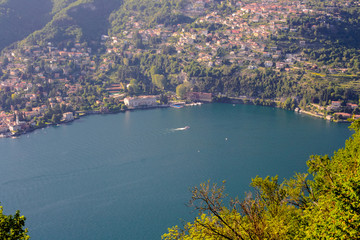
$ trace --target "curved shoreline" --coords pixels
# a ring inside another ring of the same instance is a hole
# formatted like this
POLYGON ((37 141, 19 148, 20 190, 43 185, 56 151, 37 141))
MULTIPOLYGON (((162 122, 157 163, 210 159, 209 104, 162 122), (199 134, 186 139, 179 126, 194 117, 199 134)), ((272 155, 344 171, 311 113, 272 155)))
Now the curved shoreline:
MULTIPOLYGON (((83 117, 90 115, 113 114, 123 113, 127 111, 141 110, 145 110, 159 108, 169 108, 171 107, 170 103, 165 105, 147 106, 146 107, 128 108, 128 109, 111 112, 104 112, 91 110, 89 111, 79 111, 75 113, 81 114, 74 118, 74 120, 70 121, 55 123, 48 124, 44 126, 36 127, 32 127, 23 132, 10 133, 10 132, 0 134, 0 138, 18 138, 19 136, 27 134, 39 129, 42 129, 47 127, 52 126, 60 125, 72 122, 83 117)), ((265 107, 281 108, 277 106, 277 101, 267 100, 269 105, 261 104, 255 104, 253 101, 256 99, 242 98, 241 99, 235 98, 228 98, 229 101, 215 101, 211 103, 235 104, 250 105, 267 106, 265 107)), ((329 120, 323 115, 304 110, 300 109, 296 112, 325 120, 329 120)), ((192 106, 200 106, 205 102, 196 102, 182 105, 187 107, 192 106)), ((339 123, 351 123, 346 120, 339 120, 335 121, 331 120, 334 122, 339 123)), ((288 110, 287 108, 283 110, 288 110)))

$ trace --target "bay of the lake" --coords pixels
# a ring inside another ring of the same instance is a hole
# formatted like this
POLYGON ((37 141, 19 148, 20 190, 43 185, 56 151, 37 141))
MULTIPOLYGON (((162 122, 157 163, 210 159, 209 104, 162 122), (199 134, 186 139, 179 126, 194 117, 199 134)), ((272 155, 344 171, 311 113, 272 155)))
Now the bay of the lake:
POLYGON ((309 156, 315 154, 333 154, 334 150, 344 146, 344 142, 351 134, 347 124, 338 124, 284 110, 257 106, 221 104, 206 104, 201 106, 187 107, 180 109, 169 108, 127 112, 111 115, 98 115, 88 116, 69 124, 38 130, 15 139, 0 139, 0 200, 6 214, 13 214, 18 209, 27 217, 26 225, 33 240, 123 239, 127 240, 150 239, 159 239, 169 226, 182 225, 182 219, 188 221, 193 219, 194 215, 186 205, 191 196, 189 189, 209 179, 217 184, 226 179, 227 192, 233 197, 243 197, 245 191, 249 191, 251 178, 256 176, 279 175, 280 179, 291 177, 296 172, 305 172, 309 156))

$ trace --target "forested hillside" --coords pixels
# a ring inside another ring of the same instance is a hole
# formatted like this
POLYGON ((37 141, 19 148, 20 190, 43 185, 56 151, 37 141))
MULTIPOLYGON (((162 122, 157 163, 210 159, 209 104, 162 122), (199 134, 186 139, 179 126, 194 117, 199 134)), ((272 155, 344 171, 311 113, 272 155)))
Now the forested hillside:
POLYGON ((113 10, 118 8, 123 2, 119 0, 110 0, 106 1, 98 0, 78 0, 74 1, 66 1, 62 2, 54 1, 54 9, 52 13, 54 14, 51 20, 47 23, 45 27, 29 35, 21 44, 37 44, 42 45, 48 42, 52 42, 59 46, 69 46, 69 43, 76 42, 85 42, 96 46, 100 38, 101 34, 107 34, 109 24, 108 19, 109 15, 113 10))
POLYGON ((47 0, 4 0, 0 2, 0 27, 1 31, 0 38, 0 50, 9 45, 17 41, 21 40, 34 31, 40 29, 51 19, 52 5, 51 1, 47 0))
POLYGON ((251 184, 253 188, 244 200, 230 199, 226 196, 224 185, 218 186, 209 182, 204 183, 193 189, 190 203, 200 215, 191 223, 186 223, 183 228, 173 227, 161 238, 165 240, 180 239, 264 239, 359 239, 360 233, 360 133, 360 122, 356 122, 351 126, 355 131, 354 135, 346 142, 345 147, 335 152, 334 156, 311 156, 308 162, 308 173, 296 173, 293 178, 279 181, 278 177, 254 178, 251 184))

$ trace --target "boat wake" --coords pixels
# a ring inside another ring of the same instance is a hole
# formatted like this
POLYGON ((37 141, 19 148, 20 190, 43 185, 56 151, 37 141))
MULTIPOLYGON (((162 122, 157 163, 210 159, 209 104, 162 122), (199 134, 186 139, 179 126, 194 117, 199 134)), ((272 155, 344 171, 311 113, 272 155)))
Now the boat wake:
POLYGON ((184 126, 186 127, 180 128, 172 129, 172 131, 182 131, 186 130, 190 128, 189 126, 184 126))

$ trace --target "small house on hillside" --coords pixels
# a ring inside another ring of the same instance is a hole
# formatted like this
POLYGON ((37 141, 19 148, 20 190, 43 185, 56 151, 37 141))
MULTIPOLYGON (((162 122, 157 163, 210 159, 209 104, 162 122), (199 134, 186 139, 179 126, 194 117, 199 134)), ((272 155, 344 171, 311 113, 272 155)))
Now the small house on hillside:
POLYGON ((359 106, 357 104, 347 103, 346 106, 352 108, 350 109, 355 109, 359 106))
POLYGON ((352 118, 352 114, 341 112, 337 112, 333 114, 335 115, 333 116, 336 116, 340 119, 345 119, 352 118))
POLYGON ((333 110, 337 110, 337 109, 341 108, 341 101, 332 101, 331 103, 331 107, 333 110))

